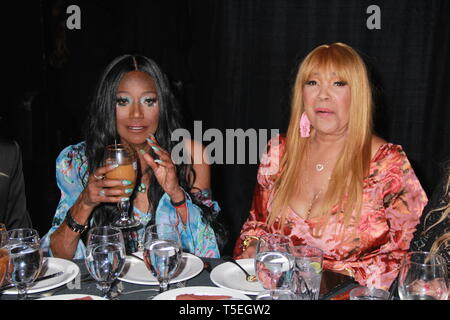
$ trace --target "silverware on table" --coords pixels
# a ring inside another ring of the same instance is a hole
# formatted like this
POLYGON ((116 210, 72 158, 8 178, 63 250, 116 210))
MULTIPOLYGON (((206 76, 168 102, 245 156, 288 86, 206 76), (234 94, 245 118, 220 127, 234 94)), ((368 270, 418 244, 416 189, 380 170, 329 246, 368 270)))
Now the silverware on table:
MULTIPOLYGON (((38 277, 34 282, 35 283, 44 280, 50 279, 61 275, 65 272, 62 271, 58 271, 60 272, 55 273, 45 276, 38 277)), ((13 284, 8 284, 1 287, 0 288, 0 292, 2 292, 9 289, 13 288, 16 286, 13 284)))
POLYGON ((133 253, 130 254, 130 255, 135 258, 144 262, 145 262, 144 259, 138 256, 133 253))
POLYGON ((245 274, 246 276, 246 280, 249 282, 253 282, 257 281, 257 279, 255 275, 250 275, 236 260, 229 256, 226 256, 222 258, 224 261, 231 262, 238 266, 245 274))

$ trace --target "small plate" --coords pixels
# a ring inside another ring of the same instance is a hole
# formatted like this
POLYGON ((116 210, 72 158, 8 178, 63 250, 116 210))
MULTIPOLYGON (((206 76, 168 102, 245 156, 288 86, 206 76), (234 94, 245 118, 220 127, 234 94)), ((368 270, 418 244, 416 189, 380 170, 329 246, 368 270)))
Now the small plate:
MULTIPOLYGON (((234 264, 230 262, 226 262, 217 266, 211 271, 210 276, 211 281, 216 285, 220 287, 225 288, 232 289, 248 295, 256 295, 264 289, 258 281, 252 282, 247 281, 244 273, 239 267, 234 264)), ((239 259, 235 261, 237 261, 249 274, 253 275, 255 274, 254 263, 255 259, 239 259)))
POLYGON ((85 294, 66 294, 62 295, 58 295, 41 298, 35 300, 71 300, 78 299, 82 298, 89 297, 93 300, 107 300, 107 299, 102 297, 93 295, 85 294))
POLYGON ((212 295, 214 296, 219 295, 228 296, 232 297, 228 300, 251 300, 251 298, 241 293, 231 289, 214 287, 202 286, 193 286, 187 287, 174 289, 166 291, 154 297, 153 300, 176 300, 176 296, 183 294, 206 295, 212 295))
MULTIPOLYGON (((69 260, 51 257, 45 258, 44 259, 42 270, 40 276, 44 276, 63 271, 62 275, 49 279, 36 282, 31 285, 28 289, 27 293, 29 294, 41 292, 56 288, 68 283, 77 277, 80 271, 79 267, 73 262, 69 260)), ((12 288, 4 291, 3 294, 17 294, 18 292, 16 288, 12 288)))
MULTIPOLYGON (((160 284, 147 268, 144 262, 132 256, 127 256, 125 266, 122 275, 119 279, 125 282, 144 285, 156 285, 160 284)), ((204 264, 202 260, 196 256, 188 253, 182 253, 182 264, 174 276, 169 283, 174 283, 184 281, 194 277, 202 272, 204 264)), ((142 258, 143 256, 143 252, 136 252, 135 255, 142 258)))

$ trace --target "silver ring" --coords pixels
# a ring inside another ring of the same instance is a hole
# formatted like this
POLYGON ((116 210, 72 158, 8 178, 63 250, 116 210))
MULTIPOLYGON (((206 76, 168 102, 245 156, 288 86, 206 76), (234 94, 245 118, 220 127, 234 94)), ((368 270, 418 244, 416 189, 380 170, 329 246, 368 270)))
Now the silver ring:
POLYGON ((99 196, 104 197, 106 196, 105 191, 106 190, 102 188, 99 192, 99 196))
POLYGON ((94 178, 98 180, 103 180, 104 178, 104 176, 103 175, 99 176, 97 176, 94 174, 93 173, 94 178))

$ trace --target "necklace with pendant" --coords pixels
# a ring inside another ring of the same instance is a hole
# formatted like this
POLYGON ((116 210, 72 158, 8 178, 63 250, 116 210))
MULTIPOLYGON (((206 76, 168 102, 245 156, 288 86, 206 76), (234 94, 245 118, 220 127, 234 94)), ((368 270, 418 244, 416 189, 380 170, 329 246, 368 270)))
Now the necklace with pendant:
POLYGON ((322 172, 325 168, 329 161, 327 160, 322 163, 316 163, 315 166, 315 170, 318 172, 322 172))

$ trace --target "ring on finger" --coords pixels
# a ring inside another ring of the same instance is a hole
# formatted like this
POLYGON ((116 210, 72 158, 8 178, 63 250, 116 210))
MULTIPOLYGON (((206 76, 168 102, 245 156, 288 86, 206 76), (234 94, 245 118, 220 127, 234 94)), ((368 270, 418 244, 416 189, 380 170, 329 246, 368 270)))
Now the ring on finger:
POLYGON ((98 180, 103 180, 104 179, 104 175, 98 176, 94 174, 93 173, 94 178, 98 180))
POLYGON ((105 191, 106 190, 102 188, 99 192, 99 196, 104 197, 106 196, 105 191))

